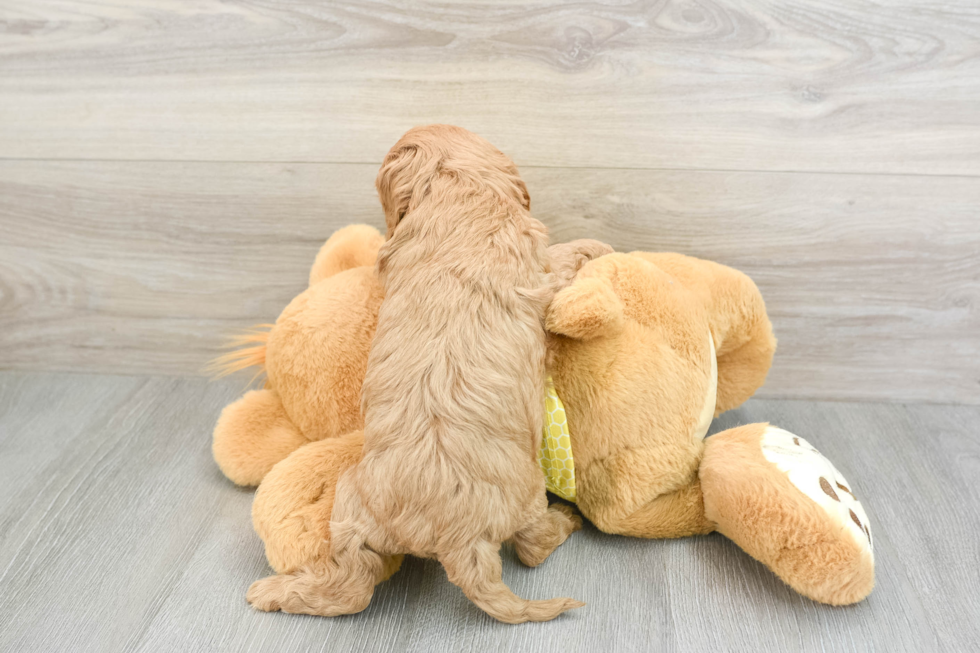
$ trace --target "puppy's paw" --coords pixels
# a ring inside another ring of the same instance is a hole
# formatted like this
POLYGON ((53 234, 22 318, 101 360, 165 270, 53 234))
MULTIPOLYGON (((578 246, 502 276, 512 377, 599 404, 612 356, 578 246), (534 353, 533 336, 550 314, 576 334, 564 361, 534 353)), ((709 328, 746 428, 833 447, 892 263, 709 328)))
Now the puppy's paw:
POLYGON ((280 611, 285 597, 285 578, 281 575, 274 575, 255 581, 249 588, 246 595, 247 602, 255 609, 268 612, 280 611))
POLYGON ((549 504, 549 511, 555 513, 555 517, 559 522, 563 524, 566 536, 581 529, 583 524, 582 519, 573 508, 565 504, 559 503, 549 504))
POLYGON ((608 244, 592 239, 578 239, 567 244, 576 255, 578 259, 577 263, 580 268, 586 262, 614 252, 614 249, 608 244))
POLYGON ((580 239, 568 243, 553 245, 548 249, 551 260, 551 268, 556 278, 556 284, 555 291, 560 290, 570 284, 578 271, 587 263, 592 260, 613 252, 612 247, 599 241, 588 239, 580 239))

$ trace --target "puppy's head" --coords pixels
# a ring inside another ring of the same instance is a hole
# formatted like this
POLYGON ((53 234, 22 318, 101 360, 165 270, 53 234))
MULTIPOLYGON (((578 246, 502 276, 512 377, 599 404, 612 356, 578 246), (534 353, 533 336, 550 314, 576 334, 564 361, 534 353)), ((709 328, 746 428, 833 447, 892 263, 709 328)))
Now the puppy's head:
POLYGON ((460 127, 439 124, 413 128, 398 141, 385 158, 376 180, 376 185, 386 218, 388 239, 405 216, 416 208, 430 192, 432 183, 441 178, 450 180, 454 183, 487 189, 528 209, 530 201, 526 187, 512 161, 486 140, 460 127))

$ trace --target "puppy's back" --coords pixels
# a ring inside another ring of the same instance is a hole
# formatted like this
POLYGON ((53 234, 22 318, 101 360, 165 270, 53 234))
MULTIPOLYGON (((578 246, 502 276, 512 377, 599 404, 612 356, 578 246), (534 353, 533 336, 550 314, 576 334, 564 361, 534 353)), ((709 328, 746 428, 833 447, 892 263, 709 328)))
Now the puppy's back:
POLYGON ((434 182, 429 196, 398 229, 379 254, 379 270, 386 290, 363 389, 365 420, 365 460, 363 482, 380 490, 370 502, 376 517, 413 550, 437 548, 442 537, 458 537, 462 531, 488 531, 508 538, 543 481, 534 459, 540 431, 545 338, 543 323, 547 232, 522 206, 487 192, 455 196, 451 179, 434 182))

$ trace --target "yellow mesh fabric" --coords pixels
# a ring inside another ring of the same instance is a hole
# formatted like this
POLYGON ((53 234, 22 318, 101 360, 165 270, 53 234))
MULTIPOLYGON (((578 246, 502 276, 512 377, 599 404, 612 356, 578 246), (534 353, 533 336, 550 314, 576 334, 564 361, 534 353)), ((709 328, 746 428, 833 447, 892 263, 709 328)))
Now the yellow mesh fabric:
POLYGON ((546 409, 541 447, 538 456, 539 465, 545 474, 547 490, 569 501, 576 502, 574 467, 570 437, 564 407, 554 387, 552 378, 548 377, 546 385, 545 405, 546 409))

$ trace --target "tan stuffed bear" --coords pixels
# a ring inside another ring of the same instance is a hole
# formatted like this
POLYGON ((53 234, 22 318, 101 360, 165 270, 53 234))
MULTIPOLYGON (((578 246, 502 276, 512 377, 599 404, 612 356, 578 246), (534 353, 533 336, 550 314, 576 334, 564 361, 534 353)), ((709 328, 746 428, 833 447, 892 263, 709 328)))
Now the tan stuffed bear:
POLYGON ((374 228, 366 225, 351 225, 336 232, 320 249, 310 273, 308 289, 292 300, 269 330, 256 332, 233 341, 242 348, 216 360, 215 369, 221 374, 253 366, 263 367, 267 378, 265 389, 252 391, 224 409, 214 431, 213 454, 223 473, 238 485, 258 485, 273 466, 305 443, 337 437, 362 428, 360 393, 383 292, 372 269, 384 237, 374 228))
MULTIPOLYGON (((744 426, 704 438, 713 416, 742 404, 764 382, 776 346, 762 298, 750 278, 725 266, 676 254, 614 253, 584 264, 572 283, 555 297, 548 316, 550 368, 553 384, 545 400, 546 428, 540 461, 551 491, 575 502, 583 514, 604 532, 651 538, 669 538, 720 531, 801 593, 823 603, 849 604, 868 596, 874 584, 872 541, 867 518, 844 477, 804 439, 763 423, 744 426)), ((221 362, 227 371, 265 363, 267 388, 249 393, 223 411, 214 432, 214 455, 223 472, 237 484, 260 484, 253 506, 253 520, 273 569, 283 574, 328 553, 333 491, 340 474, 361 458, 359 395, 382 292, 371 267, 382 237, 368 226, 350 226, 335 233, 316 256, 309 289, 293 300, 267 334, 252 335, 255 345, 230 354, 221 362)))

